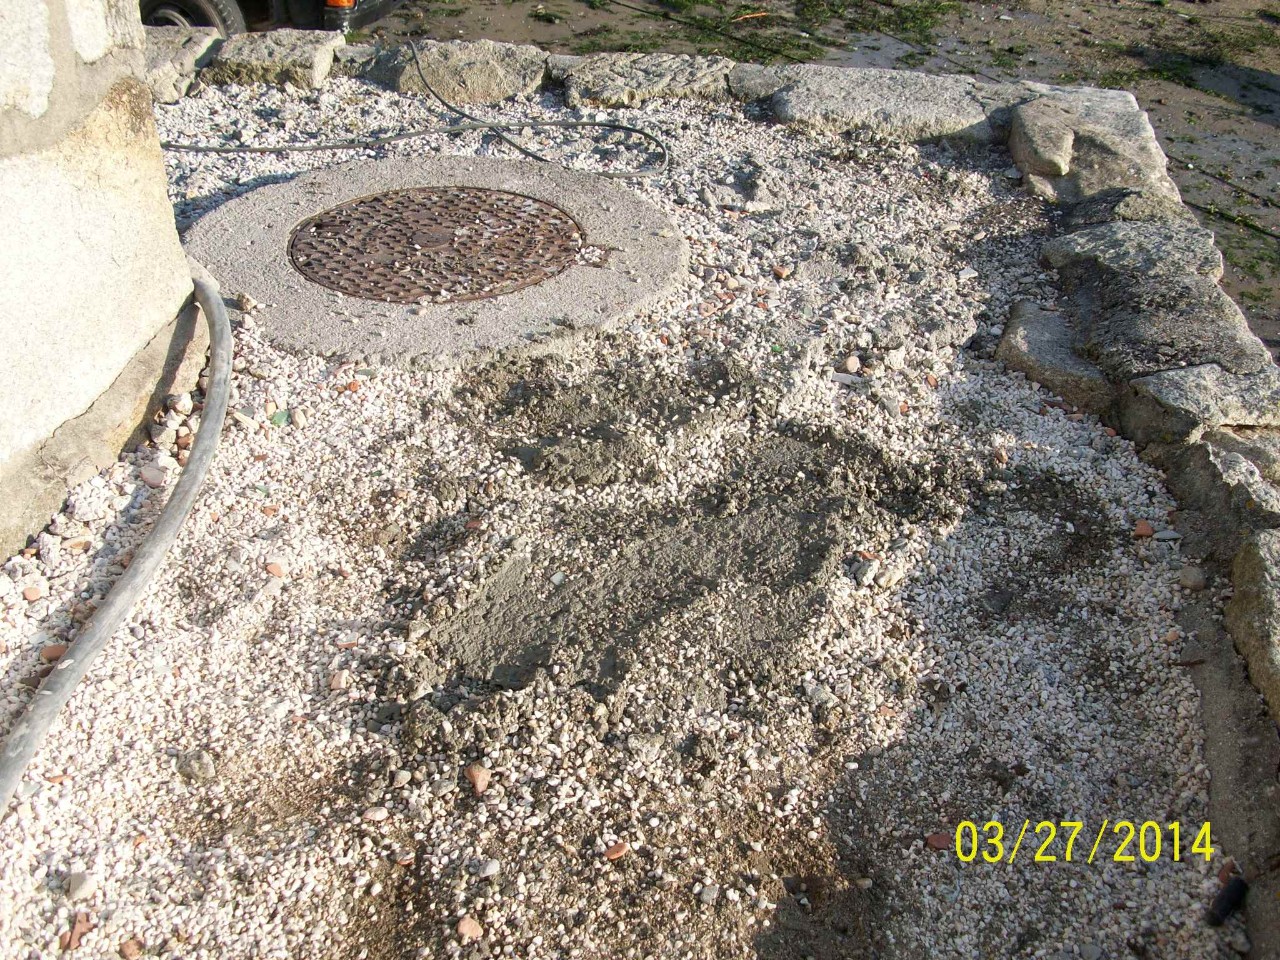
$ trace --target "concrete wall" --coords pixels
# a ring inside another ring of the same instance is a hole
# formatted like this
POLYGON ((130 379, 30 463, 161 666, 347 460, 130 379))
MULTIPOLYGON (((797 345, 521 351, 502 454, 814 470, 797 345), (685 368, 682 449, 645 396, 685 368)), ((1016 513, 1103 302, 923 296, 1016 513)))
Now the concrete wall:
POLYGON ((173 341, 190 282, 165 189, 165 175, 147 90, 140 82, 143 39, 136 0, 4 0, 0 5, 0 238, 0 335, 5 363, 0 395, 0 556, 22 546, 60 504, 68 488, 111 460, 140 425, 156 382, 170 375, 187 346, 173 341))

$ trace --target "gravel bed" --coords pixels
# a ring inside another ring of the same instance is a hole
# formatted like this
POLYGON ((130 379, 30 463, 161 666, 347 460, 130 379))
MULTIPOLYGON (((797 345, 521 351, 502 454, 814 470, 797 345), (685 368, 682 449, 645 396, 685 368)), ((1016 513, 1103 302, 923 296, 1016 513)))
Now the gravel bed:
MULTIPOLYGON (((270 303, 239 323, 232 417, 203 493, 164 570, 85 682, 34 763, 16 811, 0 823, 0 954, 53 958, 70 936, 81 955, 201 958, 602 957, 1228 957, 1247 946, 1238 919, 1215 931, 1201 921, 1222 862, 966 865, 926 839, 970 820, 1204 820, 1208 788, 1196 692, 1179 660, 1176 614, 1187 581, 1163 483, 1125 441, 994 362, 990 354, 1013 299, 1054 300, 1053 278, 1034 262, 1049 212, 1017 191, 1007 156, 799 134, 727 108, 652 103, 616 117, 660 130, 674 152, 671 176, 632 184, 685 234, 694 264, 682 289, 648 312, 561 355, 418 374, 365 366, 359 357, 293 357, 263 343, 270 303)), ((12 725, 39 674, 123 568, 181 468, 200 394, 175 400, 153 443, 77 489, 31 553, 8 560, 0 577, 0 724, 12 725)), ((419 101, 344 79, 315 94, 228 86, 156 110, 163 138, 254 142, 377 133, 440 120, 419 101)), ((377 152, 236 157, 168 155, 173 200, 183 222, 255 184, 351 156, 508 155, 487 136, 428 137, 377 152)), ((631 167, 649 159, 616 136, 600 147, 555 133, 528 140, 584 169, 631 167)), ((545 96, 511 106, 503 116, 592 118, 545 96)))

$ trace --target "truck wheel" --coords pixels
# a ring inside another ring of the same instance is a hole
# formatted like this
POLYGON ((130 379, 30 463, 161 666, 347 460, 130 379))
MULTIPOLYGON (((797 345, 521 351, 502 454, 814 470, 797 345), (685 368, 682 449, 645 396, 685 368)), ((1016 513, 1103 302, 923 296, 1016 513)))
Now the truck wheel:
POLYGON ((247 26, 243 13, 235 0, 140 0, 140 11, 142 23, 152 26, 177 26, 184 27, 203 26, 214 27, 224 36, 246 32, 247 26))

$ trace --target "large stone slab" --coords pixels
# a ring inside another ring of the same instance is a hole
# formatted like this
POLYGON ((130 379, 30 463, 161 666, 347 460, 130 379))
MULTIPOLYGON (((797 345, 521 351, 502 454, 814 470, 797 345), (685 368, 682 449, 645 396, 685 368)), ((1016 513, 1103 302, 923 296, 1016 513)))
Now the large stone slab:
POLYGON ((1139 443, 1180 443, 1199 438, 1204 432, 1222 427, 1280 427, 1280 370, 1273 366, 1251 375, 1232 374, 1215 365, 1205 365, 1161 372, 1130 382, 1121 394, 1121 413, 1125 434, 1139 443))
POLYGON ((1015 161, 1024 173, 1053 177, 1064 177, 1070 169, 1075 136, 1074 128, 1063 110, 1046 98, 1041 97, 1016 107, 1012 110, 1009 149, 1015 161))
POLYGON ((179 311, 192 286, 175 230, 150 96, 140 79, 119 80, 83 121, 52 146, 0 158, 0 237, 5 238, 4 268, 0 272, 0 315, 5 335, 6 372, 0 383, 0 516, 0 553, 6 555, 24 546, 26 535, 44 524, 75 482, 115 459, 128 435, 138 424, 165 363, 166 348, 148 349, 179 311))
POLYGON ((162 103, 175 103, 184 96, 195 78, 196 72, 210 62, 222 40, 215 28, 152 27, 144 27, 146 42, 144 57, 144 79, 151 91, 153 99, 162 103))
POLYGON ((1076 319, 1076 349, 1117 383, 1173 368, 1213 363, 1234 374, 1252 374, 1273 365, 1267 349, 1249 330, 1242 312, 1217 285, 1223 263, 1210 232, 1188 222, 1115 222, 1086 228, 1051 241, 1042 248, 1043 261, 1059 271, 1076 319))
POLYGON ((1145 112, 1129 92, 1088 88, 1066 88, 1028 82, 1025 86, 1035 97, 1013 108, 1009 144, 1010 150, 1034 191, 1054 201, 1072 203, 1115 188, 1139 189, 1177 201, 1181 195, 1167 173, 1167 162, 1145 112))
POLYGON ((1071 334, 1065 318, 1059 313, 1043 310, 1031 301, 1019 301, 1012 309, 1001 340, 996 351, 996 357, 1012 369, 1020 371, 1074 405, 1091 412, 1102 413, 1111 408, 1116 389, 1097 368, 1074 354, 1071 345, 1071 334))
POLYGON ((219 49, 213 61, 201 74, 201 79, 208 83, 223 84, 248 84, 252 83, 289 84, 306 89, 317 89, 325 84, 333 62, 335 50, 346 44, 343 35, 337 32, 280 29, 266 32, 236 35, 226 40, 219 49))
POLYGON ((416 65, 413 50, 407 44, 384 51, 369 68, 366 75, 373 81, 397 91, 429 95, 423 76, 434 91, 449 102, 461 105, 496 104, 513 97, 536 92, 544 82, 548 55, 537 47, 502 43, 485 39, 475 41, 419 42, 416 65))
POLYGON ((695 98, 713 100, 729 99, 727 78, 734 65, 733 61, 720 57, 699 57, 684 55, 657 53, 653 54, 596 54, 585 57, 565 70, 566 103, 570 106, 589 104, 611 107, 633 106, 653 98, 695 98))
POLYGON ((772 109, 780 121, 840 132, 862 129, 887 139, 925 141, 951 136, 986 143, 994 139, 986 108, 977 94, 974 79, 955 75, 936 75, 894 70, 810 66, 786 68, 781 75, 791 80, 772 95, 772 109))
POLYGON ((1273 715, 1280 716, 1280 531, 1268 530, 1257 532, 1247 540, 1235 559, 1232 569, 1234 593, 1225 610, 1225 621, 1237 648, 1246 661, 1250 679, 1263 695, 1273 715))

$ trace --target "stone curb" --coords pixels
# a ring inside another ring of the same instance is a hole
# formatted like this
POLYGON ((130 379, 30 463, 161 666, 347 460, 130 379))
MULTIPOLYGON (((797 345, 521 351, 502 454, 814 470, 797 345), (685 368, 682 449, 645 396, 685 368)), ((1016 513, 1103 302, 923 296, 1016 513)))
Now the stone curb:
POLYGON ((1280 632, 1280 531, 1269 529, 1252 533, 1236 556, 1232 569, 1232 579, 1236 589, 1225 610, 1225 622, 1239 648, 1249 664, 1250 676, 1274 711, 1280 709, 1280 648, 1275 641, 1280 632))
MULTIPOLYGON (((422 67, 436 91, 461 103, 489 104, 559 86, 571 106, 627 107, 658 97, 766 103, 777 121, 822 131, 865 131, 886 139, 1007 145, 1029 191, 1063 207, 1062 234, 1044 245, 1043 260, 1058 271, 1065 297, 1059 313, 1021 304, 1012 313, 997 354, 1004 363, 1112 423, 1168 475, 1170 486, 1189 506, 1204 511, 1216 534, 1211 548, 1217 559, 1230 564, 1243 543, 1251 559, 1234 563, 1234 585, 1240 595, 1273 594, 1280 579, 1278 551, 1249 545, 1280 524, 1280 373, 1236 306, 1218 286, 1223 264, 1213 238, 1184 207, 1148 118, 1130 92, 1031 83, 987 84, 965 76, 813 65, 759 66, 719 58, 625 53, 573 57, 486 41, 422 44, 422 67)), ((1236 642, 1275 717, 1280 718, 1280 690, 1272 680, 1280 654, 1280 617, 1237 604, 1231 621, 1236 642)), ((251 64, 247 44, 228 51, 231 41, 199 76, 207 82, 293 79, 289 46, 259 42, 251 52, 267 62, 251 64)), ((404 49, 360 50, 340 59, 339 72, 415 93, 424 89, 404 49)))
POLYGON ((199 75, 203 82, 217 84, 243 84, 256 83, 289 84, 305 89, 317 89, 325 84, 333 64, 336 50, 346 44, 342 33, 286 29, 279 29, 267 32, 235 35, 224 41, 217 51, 212 62, 199 75))

